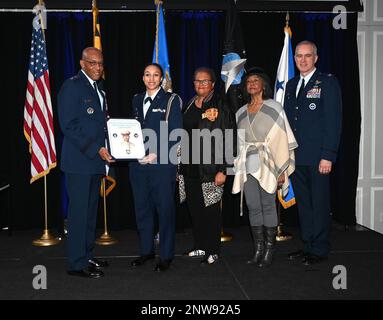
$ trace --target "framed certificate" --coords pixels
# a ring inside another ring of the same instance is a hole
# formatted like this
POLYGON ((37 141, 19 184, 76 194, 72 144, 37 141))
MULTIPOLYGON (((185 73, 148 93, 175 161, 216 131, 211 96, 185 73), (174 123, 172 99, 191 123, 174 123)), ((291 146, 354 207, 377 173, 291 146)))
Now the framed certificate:
POLYGON ((140 124, 137 120, 133 119, 122 119, 110 118, 107 122, 108 143, 109 147, 110 155, 117 160, 142 159, 145 155, 145 151, 142 132, 140 124))

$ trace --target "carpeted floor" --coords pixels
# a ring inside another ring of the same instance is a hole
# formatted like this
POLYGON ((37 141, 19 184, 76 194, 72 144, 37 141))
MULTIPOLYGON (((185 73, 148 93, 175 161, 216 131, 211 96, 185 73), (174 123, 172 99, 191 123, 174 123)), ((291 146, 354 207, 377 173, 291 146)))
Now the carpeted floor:
POLYGON ((41 231, 15 231, 12 237, 8 237, 5 231, 0 233, 0 299, 104 299, 155 300, 220 300, 299 299, 383 299, 383 236, 370 230, 359 231, 353 230, 345 231, 334 226, 332 234, 332 250, 328 261, 314 266, 306 267, 298 261, 288 261, 286 257, 287 253, 301 247, 297 229, 291 228, 287 230, 295 236, 292 240, 278 243, 274 264, 270 268, 262 269, 247 265, 246 261, 252 254, 251 238, 247 227, 225 230, 233 235, 233 241, 222 243, 222 254, 216 265, 201 267, 198 259, 183 258, 181 253, 192 246, 191 230, 176 235, 176 256, 169 270, 163 273, 153 272, 154 261, 139 268, 131 268, 130 263, 138 254, 138 240, 136 232, 132 230, 112 232, 113 236, 119 239, 119 243, 112 246, 97 246, 95 250, 96 256, 106 258, 110 264, 103 278, 94 280, 71 277, 66 274, 65 239, 59 245, 47 247, 33 247, 31 241, 41 235, 41 231), (47 271, 47 290, 33 290, 32 282, 35 275, 32 271, 35 265, 44 265, 47 271), (344 266, 347 273, 346 281, 347 289, 334 289, 333 282, 339 271, 333 273, 333 268, 339 265, 344 266))

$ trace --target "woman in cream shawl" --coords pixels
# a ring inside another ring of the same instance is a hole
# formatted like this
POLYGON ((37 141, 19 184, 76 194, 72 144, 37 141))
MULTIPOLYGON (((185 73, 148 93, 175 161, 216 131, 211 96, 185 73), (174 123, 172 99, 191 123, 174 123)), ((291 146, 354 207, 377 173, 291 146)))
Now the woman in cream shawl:
POLYGON ((269 77, 261 69, 255 68, 249 70, 244 80, 245 90, 249 102, 237 111, 236 118, 238 129, 238 155, 234 163, 235 176, 233 187, 233 193, 244 192, 249 214, 250 225, 255 247, 255 255, 248 263, 262 267, 271 265, 274 251, 278 220, 275 201, 277 188, 281 187, 283 195, 287 194, 289 181, 288 177, 294 170, 294 150, 297 145, 283 109, 279 103, 271 99, 272 94, 269 77))

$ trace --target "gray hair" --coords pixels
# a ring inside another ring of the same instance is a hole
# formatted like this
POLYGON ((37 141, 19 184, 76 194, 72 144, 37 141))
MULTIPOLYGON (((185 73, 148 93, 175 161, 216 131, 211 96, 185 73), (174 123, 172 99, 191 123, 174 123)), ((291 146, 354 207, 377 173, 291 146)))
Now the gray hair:
POLYGON ((89 51, 96 51, 100 53, 102 56, 102 51, 97 48, 93 47, 88 47, 84 49, 83 48, 82 54, 82 58, 81 58, 82 60, 86 59, 89 51))
POLYGON ((314 55, 317 56, 317 47, 314 42, 306 40, 304 40, 300 42, 296 45, 295 52, 296 55, 298 47, 304 45, 308 45, 312 46, 314 55))

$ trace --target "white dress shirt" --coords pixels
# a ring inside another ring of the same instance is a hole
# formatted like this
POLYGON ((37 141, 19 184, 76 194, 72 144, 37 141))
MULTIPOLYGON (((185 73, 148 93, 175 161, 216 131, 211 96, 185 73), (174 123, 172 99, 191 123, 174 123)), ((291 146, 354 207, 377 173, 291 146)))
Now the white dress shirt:
MULTIPOLYGON (((98 85, 97 87, 97 93, 99 97, 99 99, 101 106, 101 110, 103 110, 103 100, 104 100, 103 96, 98 88, 98 85)), ((94 87, 94 83, 97 82, 93 80, 82 70, 81 70, 86 77, 90 83, 92 87, 93 89, 94 87)))
POLYGON ((310 73, 303 77, 304 76, 300 75, 300 79, 297 86, 296 91, 296 96, 297 98, 298 94, 302 81, 303 78, 305 81, 305 87, 309 81, 316 70, 316 68, 314 68, 310 73))
POLYGON ((151 104, 150 101, 149 101, 145 103, 145 99, 148 97, 150 97, 152 99, 152 103, 154 101, 155 97, 160 90, 162 88, 158 88, 158 89, 153 95, 149 96, 147 92, 146 92, 143 102, 143 109, 144 119, 146 116, 146 114, 151 104))

